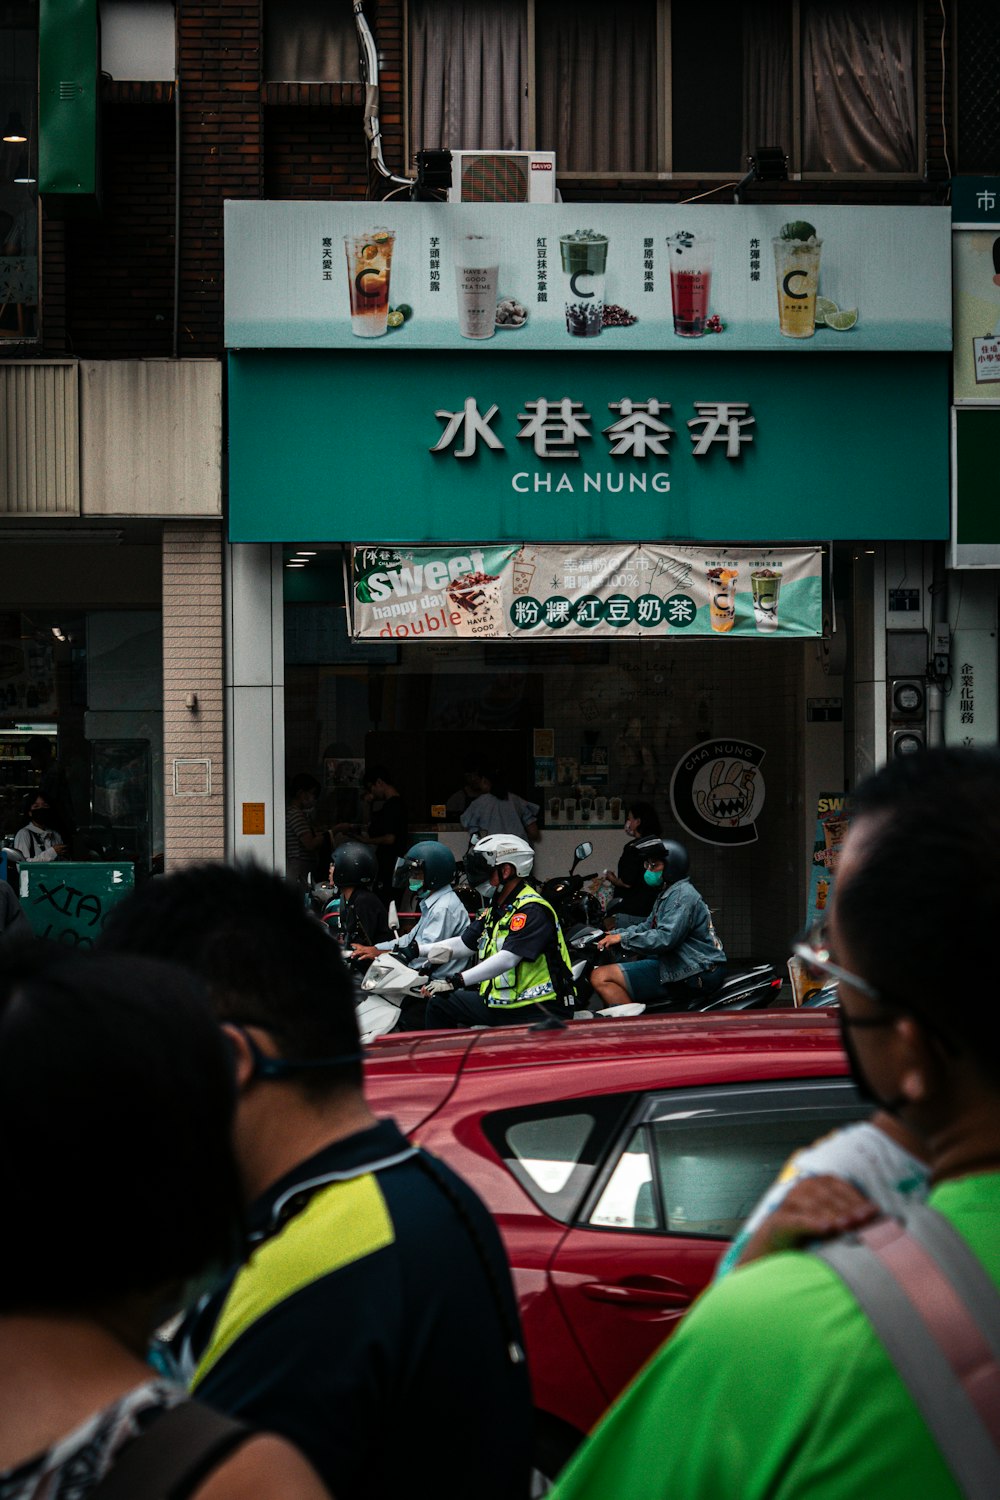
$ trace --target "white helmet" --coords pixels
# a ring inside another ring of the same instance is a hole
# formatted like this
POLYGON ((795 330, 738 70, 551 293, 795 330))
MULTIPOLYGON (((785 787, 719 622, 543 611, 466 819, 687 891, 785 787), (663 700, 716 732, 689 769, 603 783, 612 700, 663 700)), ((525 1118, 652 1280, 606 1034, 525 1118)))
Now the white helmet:
POLYGON ((489 871, 504 864, 511 864, 519 878, 526 878, 533 870, 534 850, 528 841, 517 836, 501 833, 481 837, 465 858, 466 871, 471 884, 478 885, 488 878, 489 871))

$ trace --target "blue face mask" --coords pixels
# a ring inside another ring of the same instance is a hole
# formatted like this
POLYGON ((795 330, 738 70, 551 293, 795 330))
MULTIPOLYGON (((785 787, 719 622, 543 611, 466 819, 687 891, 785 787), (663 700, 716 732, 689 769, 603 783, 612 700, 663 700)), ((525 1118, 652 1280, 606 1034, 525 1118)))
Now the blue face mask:
POLYGON ((408 887, 411 893, 417 893, 422 890, 424 884, 422 880, 417 878, 411 878, 408 882, 408 887))
POLYGON ((655 888, 662 886, 664 879, 663 870, 655 870, 647 868, 644 872, 643 878, 645 883, 649 886, 655 888))

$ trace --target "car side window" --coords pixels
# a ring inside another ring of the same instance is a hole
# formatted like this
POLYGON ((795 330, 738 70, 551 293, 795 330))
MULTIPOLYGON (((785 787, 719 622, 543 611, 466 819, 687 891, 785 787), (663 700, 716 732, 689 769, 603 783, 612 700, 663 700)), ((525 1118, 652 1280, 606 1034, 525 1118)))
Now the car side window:
POLYGON ((798 1083, 781 1083, 672 1093, 649 1100, 642 1120, 596 1186, 592 1205, 584 1221, 594 1227, 653 1231, 730 1240, 793 1152, 824 1134, 870 1114, 846 1080, 832 1079, 798 1083))
POLYGON ((628 1118, 634 1115, 638 1100, 635 1094, 616 1094, 538 1104, 497 1112, 484 1118, 483 1129, 492 1144, 513 1176, 543 1211, 565 1224, 575 1219, 581 1203, 619 1138, 628 1118))

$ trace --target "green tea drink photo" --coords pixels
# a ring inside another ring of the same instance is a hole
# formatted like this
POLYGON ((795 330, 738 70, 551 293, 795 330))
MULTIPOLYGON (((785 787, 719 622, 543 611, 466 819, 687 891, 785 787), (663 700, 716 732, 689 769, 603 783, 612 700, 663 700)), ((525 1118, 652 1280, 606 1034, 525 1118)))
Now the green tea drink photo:
POLYGON ((780 233, 773 241, 780 334, 792 338, 808 338, 814 335, 822 240, 818 239, 814 227, 806 221, 793 221, 784 225, 780 233))
POLYGON ((349 286, 352 333, 360 338, 382 337, 387 331, 390 271, 395 235, 387 229, 377 228, 367 232, 344 236, 349 286))
POLYGON ((755 624, 757 631, 763 633, 770 633, 778 629, 778 602, 781 580, 780 574, 766 568, 752 571, 750 576, 755 624))
POLYGON ((564 289, 567 332, 573 336, 592 337, 600 335, 603 326, 605 275, 608 246, 608 236, 585 228, 560 237, 561 264, 565 280, 564 289))

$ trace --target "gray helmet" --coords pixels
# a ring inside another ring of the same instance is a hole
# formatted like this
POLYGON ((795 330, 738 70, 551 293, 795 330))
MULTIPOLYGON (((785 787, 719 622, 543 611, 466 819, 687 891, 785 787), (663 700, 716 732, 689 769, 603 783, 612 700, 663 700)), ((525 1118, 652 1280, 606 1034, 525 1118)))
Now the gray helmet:
POLYGON ((635 853, 645 861, 661 861, 664 865, 664 878, 668 884, 683 878, 689 873, 690 861, 687 848, 675 840, 652 837, 639 839, 633 846, 635 853))
POLYGON ((359 842, 344 842, 334 852, 333 862, 335 883, 338 887, 370 885, 377 878, 378 868, 376 856, 370 847, 359 842))
POLYGON ((401 859, 397 860, 394 873, 394 885, 407 884, 411 878, 423 880, 422 889, 432 892, 450 885, 454 875, 456 862, 453 854, 447 846, 432 840, 424 840, 413 845, 401 859))

